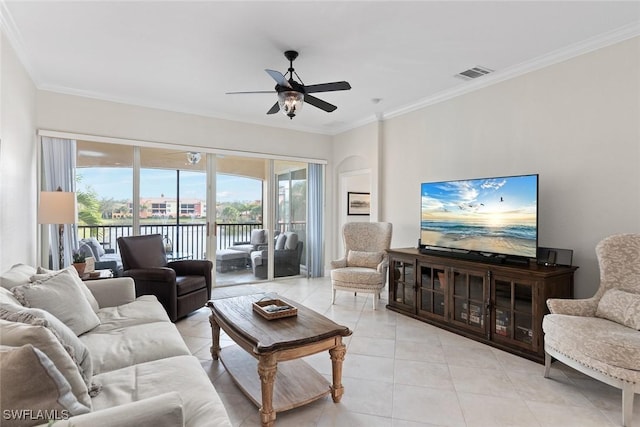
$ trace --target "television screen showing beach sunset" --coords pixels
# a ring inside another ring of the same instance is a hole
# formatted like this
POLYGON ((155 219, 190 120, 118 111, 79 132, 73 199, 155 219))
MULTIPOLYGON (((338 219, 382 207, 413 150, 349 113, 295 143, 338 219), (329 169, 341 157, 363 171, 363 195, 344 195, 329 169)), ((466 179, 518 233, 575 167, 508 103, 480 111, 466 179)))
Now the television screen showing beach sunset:
POLYGON ((535 258, 537 247, 537 215, 538 175, 517 176, 427 183, 421 184, 421 246, 456 249, 485 253, 510 255, 535 258))

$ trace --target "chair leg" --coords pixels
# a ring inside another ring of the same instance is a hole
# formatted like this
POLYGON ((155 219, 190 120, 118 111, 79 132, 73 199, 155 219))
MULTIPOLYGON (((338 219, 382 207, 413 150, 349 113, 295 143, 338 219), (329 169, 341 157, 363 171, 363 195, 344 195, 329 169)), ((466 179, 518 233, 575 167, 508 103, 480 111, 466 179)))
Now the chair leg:
POLYGON ((332 305, 335 304, 336 293, 336 289, 333 289, 332 296, 332 305))
POLYGON ((550 376, 550 370, 551 366, 552 358, 549 354, 545 352, 545 365, 544 376, 545 378, 549 378, 550 376))
POLYGON ((373 295, 373 310, 376 310, 377 308, 377 301, 379 297, 379 295, 378 294, 374 292, 373 295))
POLYGON ((630 383, 624 383, 622 390, 622 427, 631 427, 632 425, 633 406, 634 396, 634 392, 630 383))

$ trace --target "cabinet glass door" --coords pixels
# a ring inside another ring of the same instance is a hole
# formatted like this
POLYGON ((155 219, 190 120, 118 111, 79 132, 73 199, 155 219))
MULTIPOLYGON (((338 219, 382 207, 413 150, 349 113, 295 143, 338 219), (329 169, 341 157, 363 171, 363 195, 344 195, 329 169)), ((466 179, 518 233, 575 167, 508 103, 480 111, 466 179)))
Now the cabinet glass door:
POLYGON ((445 318, 445 298, 447 294, 447 273, 444 267, 440 267, 425 265, 420 265, 419 268, 420 275, 419 276, 420 284, 419 288, 418 309, 419 314, 431 317, 445 318))
POLYGON ((493 336, 497 340, 509 340, 510 342, 529 349, 535 349, 533 318, 533 298, 532 293, 533 285, 529 283, 501 278, 495 278, 493 285, 493 293, 494 309, 492 331, 493 336))
POLYGON ((486 286, 485 274, 465 271, 459 271, 455 270, 452 272, 453 290, 453 307, 452 320, 456 323, 484 332, 485 328, 487 311, 486 310, 487 291, 486 286))
POLYGON ((415 310, 415 262, 396 259, 392 259, 390 263, 390 268, 389 272, 390 276, 390 304, 411 311, 415 310))

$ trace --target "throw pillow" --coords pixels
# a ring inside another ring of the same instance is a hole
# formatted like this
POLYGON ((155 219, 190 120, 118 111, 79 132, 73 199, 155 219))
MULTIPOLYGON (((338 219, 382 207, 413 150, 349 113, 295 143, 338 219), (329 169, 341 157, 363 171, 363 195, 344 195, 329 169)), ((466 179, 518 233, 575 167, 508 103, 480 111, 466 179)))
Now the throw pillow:
POLYGON ((11 390, 0 395, 0 407, 5 411, 30 411, 28 417, 9 419, 3 418, 3 425, 10 426, 31 426, 45 423, 49 420, 58 420, 90 412, 90 408, 78 401, 72 391, 70 384, 47 355, 30 344, 19 347, 1 347, 0 352, 0 374, 3 390, 11 390))
POLYGON ((43 326, 49 329, 59 341, 79 368, 79 370, 85 383, 90 387, 93 373, 93 363, 88 348, 70 329, 54 316, 44 310, 5 304, 0 304, 0 319, 28 324, 38 326, 43 326))
POLYGON ((640 330, 640 294, 632 293, 617 289, 609 289, 604 293, 599 302, 596 312, 596 316, 607 319, 634 329, 640 330))
POLYGON ((35 282, 40 281, 47 280, 63 271, 68 271, 73 277, 75 282, 82 290, 87 300, 95 313, 99 310, 99 305, 93 294, 79 276, 77 271, 74 266, 70 266, 62 270, 47 270, 42 267, 38 267, 37 274, 30 277, 30 282, 35 282))
POLYGON ((76 282, 71 272, 66 269, 43 280, 28 284, 15 287, 11 290, 24 307, 39 308, 44 309, 55 316, 72 330, 77 336, 94 328, 100 324, 100 320, 85 297, 82 289, 76 282))
POLYGON ((275 246, 275 250, 282 250, 285 248, 285 244, 287 239, 287 235, 285 234, 279 234, 276 241, 275 246))
POLYGON ((377 252, 357 251, 349 250, 347 257, 347 266, 352 267, 360 267, 371 268, 375 269, 378 265, 384 258, 385 252, 377 252))
POLYGON ((91 238, 86 238, 81 240, 80 243, 82 244, 86 244, 90 247, 94 257, 98 262, 105 253, 104 249, 98 240, 94 237, 89 237, 91 238))
POLYGON ((265 230, 263 229, 255 229, 251 231, 251 233, 250 244, 255 245, 264 244, 266 241, 265 230))
POLYGON ((284 249, 289 250, 294 250, 297 248, 298 242, 298 237, 297 233, 292 232, 288 232, 284 234, 288 237, 286 237, 286 241, 284 247, 284 249))
MULTIPOLYGON (((68 381, 75 396, 82 404, 90 408, 92 405, 87 386, 83 380, 78 368, 67 352, 59 341, 50 330, 43 326, 30 325, 18 322, 12 322, 0 319, 0 345, 20 347, 26 344, 30 344, 39 349, 49 357, 56 367, 68 381)), ((4 389, 4 377, 2 388, 4 389)))
POLYGON ((90 246, 86 243, 81 243, 78 249, 78 253, 85 256, 85 258, 92 257, 96 260, 95 255, 92 250, 90 246))
POLYGON ((11 304, 16 305, 21 307, 21 305, 10 290, 0 287, 0 304, 11 304))
POLYGON ((36 269, 31 266, 23 264, 17 264, 13 266, 7 271, 0 276, 0 286, 6 289, 10 289, 16 286, 24 284, 29 282, 29 278, 36 273, 36 269))

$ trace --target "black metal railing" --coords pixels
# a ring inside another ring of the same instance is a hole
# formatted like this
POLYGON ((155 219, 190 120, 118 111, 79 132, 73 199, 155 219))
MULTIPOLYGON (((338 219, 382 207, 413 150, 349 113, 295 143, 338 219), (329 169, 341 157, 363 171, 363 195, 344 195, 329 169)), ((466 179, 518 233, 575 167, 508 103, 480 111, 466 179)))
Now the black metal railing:
MULTIPOLYGON (((159 234, 169 239, 174 253, 194 259, 204 259, 206 255, 206 243, 207 225, 203 223, 191 224, 146 224, 140 225, 140 235, 159 234)), ((106 250, 112 250, 118 254, 117 237, 134 235, 132 225, 78 225, 78 239, 94 237, 101 243, 106 250)), ((238 224, 226 223, 216 223, 217 250, 225 249, 239 242, 249 242, 252 230, 263 228, 262 223, 242 223, 238 224)), ((278 224, 277 227, 281 232, 292 231, 299 233, 301 239, 305 239, 306 223, 302 222, 285 224, 278 224)))
MULTIPOLYGON (((159 234, 169 239, 174 253, 179 253, 195 259, 204 259, 206 254, 206 237, 207 225, 204 223, 194 224, 150 224, 140 225, 140 235, 159 234)), ((132 225, 78 225, 78 239, 94 237, 101 243, 106 250, 112 250, 118 254, 117 237, 134 235, 132 225)), ((245 223, 239 224, 217 223, 217 249, 225 249, 237 242, 250 240, 252 230, 262 228, 262 223, 245 223)))

